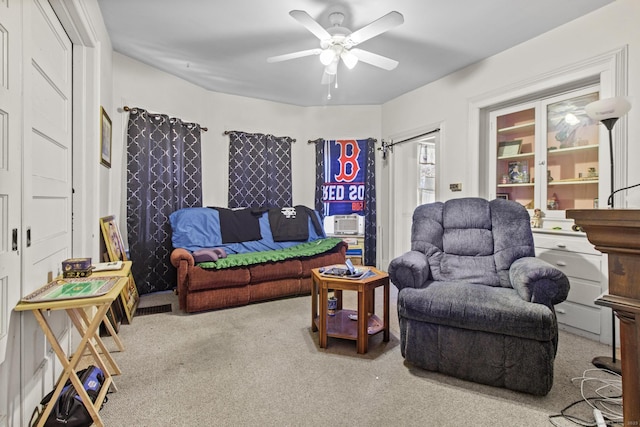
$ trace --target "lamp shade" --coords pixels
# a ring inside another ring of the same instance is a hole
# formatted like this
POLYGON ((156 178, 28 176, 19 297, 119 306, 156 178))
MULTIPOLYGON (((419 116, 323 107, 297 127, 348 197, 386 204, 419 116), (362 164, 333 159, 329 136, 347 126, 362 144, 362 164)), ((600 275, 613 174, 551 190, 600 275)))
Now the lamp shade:
POLYGON ((631 108, 631 104, 628 98, 623 96, 609 98, 591 102, 585 106, 585 111, 590 118, 601 121, 606 119, 615 118, 619 118, 625 115, 631 108))

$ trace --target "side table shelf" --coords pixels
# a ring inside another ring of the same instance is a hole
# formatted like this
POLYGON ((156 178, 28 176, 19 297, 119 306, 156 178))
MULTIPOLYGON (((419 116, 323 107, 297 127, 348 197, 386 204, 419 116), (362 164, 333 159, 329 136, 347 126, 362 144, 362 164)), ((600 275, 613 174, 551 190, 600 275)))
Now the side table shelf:
MULTIPOLYGON (((353 320, 348 316, 353 315, 357 316, 357 310, 337 310, 334 316, 327 316, 327 336, 344 339, 357 340, 357 321, 353 320)), ((369 336, 375 335, 384 330, 384 323, 375 313, 368 316, 367 332, 369 336)), ((319 317, 315 318, 316 327, 318 327, 319 317)))

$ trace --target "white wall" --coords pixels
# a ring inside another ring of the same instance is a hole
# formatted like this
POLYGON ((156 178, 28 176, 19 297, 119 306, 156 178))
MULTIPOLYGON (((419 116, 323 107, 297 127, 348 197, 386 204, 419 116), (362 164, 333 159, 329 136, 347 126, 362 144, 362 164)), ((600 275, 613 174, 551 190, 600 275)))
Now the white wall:
MULTIPOLYGON (((636 25, 640 17, 640 3, 636 0, 617 0, 616 2, 540 36, 395 99, 383 105, 382 116, 382 135, 386 138, 422 126, 426 123, 443 123, 447 134, 442 140, 440 163, 439 199, 444 200, 454 197, 478 195, 476 169, 474 163, 478 157, 477 141, 469 140, 469 104, 471 99, 535 78, 629 44, 629 94, 640 102, 640 88, 638 76, 640 72, 640 26, 636 25), (449 183, 463 182, 463 191, 459 193, 450 193, 449 183)), ((640 103, 630 111, 627 122, 629 133, 629 159, 638 159, 640 154, 640 119, 640 103)), ((630 184, 640 182, 640 171, 631 164, 628 168, 630 184)), ((628 193, 628 206, 640 206, 640 191, 628 193)))
MULTIPOLYGON (((114 156, 125 156, 127 113, 122 112, 121 106, 140 107, 155 113, 163 113, 189 121, 196 122, 209 129, 202 136, 203 205, 208 206, 227 206, 228 172, 228 136, 224 135, 225 130, 234 130, 288 136, 297 140, 292 147, 293 203, 313 207, 315 182, 315 148, 307 141, 322 138, 374 137, 378 139, 380 134, 381 106, 319 107, 302 107, 208 91, 197 86, 121 54, 113 53, 113 100, 119 112, 114 119, 114 156)), ((112 200, 125 204, 126 187, 122 184, 111 193, 112 200)), ((114 180, 127 171, 113 167, 114 180)))

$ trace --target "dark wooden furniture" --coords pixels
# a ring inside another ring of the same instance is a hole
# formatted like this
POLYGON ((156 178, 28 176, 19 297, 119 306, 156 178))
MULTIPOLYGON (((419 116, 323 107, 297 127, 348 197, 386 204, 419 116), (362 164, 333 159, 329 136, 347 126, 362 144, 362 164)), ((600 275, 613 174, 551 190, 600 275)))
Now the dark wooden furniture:
POLYGON ((368 350, 368 337, 383 331, 383 342, 388 342, 390 338, 389 331, 389 279, 388 274, 380 271, 373 267, 365 267, 372 271, 375 275, 358 280, 334 277, 321 274, 318 268, 312 270, 312 316, 311 323, 312 331, 319 331, 319 346, 326 349, 328 337, 356 340, 358 354, 365 354, 368 350), (357 310, 350 310, 342 309, 342 294, 344 290, 357 292, 357 310), (375 313, 375 289, 382 285, 384 289, 383 319, 381 320, 375 313), (337 300, 337 309, 334 316, 328 316, 328 290, 333 290, 337 300), (350 319, 350 315, 357 315, 356 321, 350 319))
POLYGON ((566 216, 573 219, 586 232, 588 240, 601 252, 608 254, 609 288, 608 294, 602 296, 595 301, 596 304, 612 308, 620 321, 622 382, 623 396, 623 414, 625 426, 640 425, 640 360, 638 352, 640 345, 640 210, 622 209, 599 210, 590 209, 586 210, 567 210, 566 216))

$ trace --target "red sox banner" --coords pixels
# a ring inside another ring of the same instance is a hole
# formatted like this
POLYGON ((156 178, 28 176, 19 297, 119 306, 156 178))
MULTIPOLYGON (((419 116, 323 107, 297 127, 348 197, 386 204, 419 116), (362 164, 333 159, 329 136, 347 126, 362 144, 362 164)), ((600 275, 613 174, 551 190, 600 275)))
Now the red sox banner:
POLYGON ((338 140, 324 140, 324 179, 322 199, 323 207, 323 216, 348 214, 355 213, 364 214, 367 140, 342 139, 338 140))

